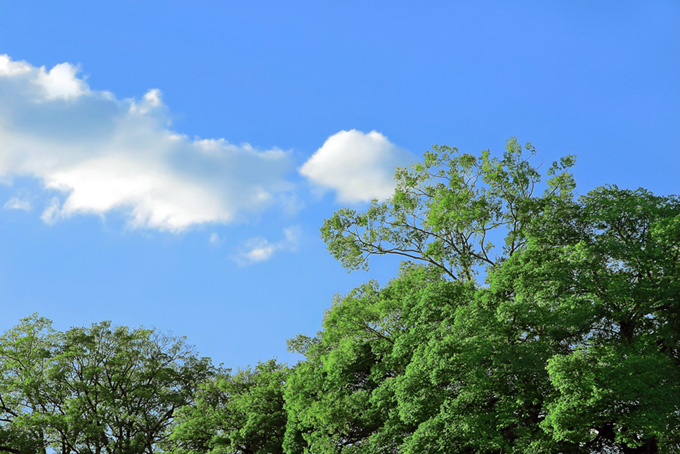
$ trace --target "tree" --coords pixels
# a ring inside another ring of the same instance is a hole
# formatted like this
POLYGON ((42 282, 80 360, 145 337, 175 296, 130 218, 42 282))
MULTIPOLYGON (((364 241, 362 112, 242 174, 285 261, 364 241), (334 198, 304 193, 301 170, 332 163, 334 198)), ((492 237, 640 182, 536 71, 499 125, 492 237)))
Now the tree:
MULTIPOLYGON (((467 449, 509 449, 520 436, 512 426, 527 425, 509 416, 515 409, 496 396, 513 388, 505 379, 519 370, 508 370, 514 350, 500 349, 492 343, 505 340, 505 334, 495 316, 498 301, 490 296, 480 297, 485 290, 474 279, 480 271, 486 270, 488 279, 511 257, 520 252, 527 244, 526 229, 530 222, 552 203, 570 199, 575 184, 567 169, 575 163, 572 155, 563 158, 548 169, 548 180, 541 198, 535 195, 542 174, 528 159, 536 153, 530 143, 522 148, 516 139, 510 139, 502 158, 494 158, 487 150, 478 157, 444 146, 426 153, 423 162, 395 172, 396 189, 393 197, 383 202, 374 201, 365 213, 343 208, 325 222, 321 230, 330 252, 348 269, 365 268, 371 255, 393 254, 425 264, 452 282, 442 294, 450 295, 445 302, 433 297, 432 289, 420 300, 421 318, 409 320, 408 328, 393 341, 406 346, 411 355, 391 382, 395 410, 411 432, 402 436, 404 452, 463 452, 467 449), (471 430, 476 430, 476 438, 471 438, 471 430), (493 245, 499 241, 504 245, 500 248, 493 245), (443 429, 449 436, 442 438, 443 429)), ((548 377, 544 369, 548 353, 533 352, 540 376, 548 377)), ((537 388, 526 384, 527 401, 536 401, 537 388)), ((524 439, 536 438, 538 427, 534 430, 525 430, 524 439)), ((525 419, 535 418, 540 409, 539 403, 525 419)), ((521 372, 532 377, 537 374, 531 367, 521 372)), ((372 320, 379 327, 387 320, 372 320)), ((335 306, 327 318, 341 309, 335 306)))
MULTIPOLYGON (((534 198, 535 189, 541 178, 538 168, 531 165, 528 158, 536 153, 530 143, 523 148, 514 137, 508 141, 502 159, 493 158, 487 150, 477 157, 446 146, 435 146, 432 151, 426 153, 423 162, 412 165, 410 169, 398 168, 395 174, 396 189, 393 197, 383 202, 374 201, 366 212, 360 213, 350 209, 341 209, 324 222, 321 232, 331 254, 350 270, 368 266, 369 256, 391 254, 426 263, 439 269, 452 280, 472 280, 481 267, 493 267, 523 247, 525 243, 524 230, 529 221, 540 211, 541 204, 534 198), (505 242, 501 251, 494 247, 492 240, 505 242)), ((574 156, 566 156, 549 168, 547 186, 542 199, 569 199, 575 184, 567 169, 574 164, 574 156)))
POLYGON ((191 401, 195 389, 211 372, 209 360, 197 358, 181 339, 167 337, 145 329, 130 330, 125 327, 112 328, 110 323, 104 322, 88 328, 72 328, 63 334, 60 348, 48 375, 54 387, 55 395, 66 396, 58 405, 59 414, 53 420, 52 427, 59 432, 60 442, 64 449, 80 452, 143 453, 152 454, 157 443, 163 440, 174 415, 175 410, 191 401))
POLYGON ((0 336, 0 451, 17 454, 44 453, 49 442, 44 419, 44 415, 49 412, 50 406, 42 391, 45 386, 45 373, 54 354, 55 342, 55 334, 49 320, 35 315, 22 320, 18 325, 0 336))
POLYGON ((286 413, 284 409, 283 388, 289 372, 286 366, 272 360, 259 364, 253 369, 240 370, 232 376, 228 371, 222 371, 215 377, 202 384, 197 392, 194 402, 181 408, 178 414, 169 445, 170 452, 181 454, 227 453, 236 454, 271 454, 282 453, 283 437, 286 425, 286 413))
POLYGON ((395 391, 396 379, 405 371, 415 347, 427 334, 432 321, 423 320, 423 305, 431 305, 442 309, 454 288, 445 285, 440 272, 422 267, 405 265, 399 276, 381 290, 375 282, 369 282, 342 298, 338 297, 324 319, 324 329, 316 339, 300 337, 290 343, 295 350, 305 355, 306 360, 297 365, 286 386, 286 407, 288 411, 288 424, 285 445, 287 452, 338 453, 368 453, 391 452, 398 448, 412 429, 398 417, 395 391))
POLYGON ((542 425, 557 439, 574 441, 596 449, 616 445, 623 453, 650 452, 674 452, 680 449, 680 293, 680 197, 658 197, 643 189, 632 191, 611 186, 596 189, 575 203, 565 203, 547 212, 531 226, 529 247, 513 264, 517 297, 530 302, 537 308, 554 314, 552 326, 547 333, 560 348, 548 361, 547 368, 556 395, 546 408, 546 418, 542 425))
POLYGON ((336 300, 324 319, 323 331, 314 339, 298 338, 292 342, 307 358, 294 369, 286 388, 286 406, 289 412, 285 446, 287 453, 387 453, 532 452, 581 452, 577 444, 555 440, 540 427, 543 404, 552 391, 545 366, 552 350, 544 338, 539 342, 524 342, 520 329, 508 325, 508 310, 499 313, 500 289, 480 289, 474 282, 447 281, 437 268, 404 263, 400 275, 381 289, 373 281, 336 300))
POLYGON ((197 358, 182 340, 160 335, 151 330, 120 327, 113 328, 108 321, 86 328, 72 328, 62 333, 51 331, 50 322, 42 318, 32 317, 3 336, 1 348, 3 367, 11 379, 2 391, 3 402, 18 402, 24 407, 7 425, 9 452, 43 452, 48 446, 54 451, 64 453, 117 453, 154 453, 157 444, 165 439, 167 430, 177 408, 191 401, 195 387, 213 373, 208 359, 197 358))
POLYGON ((573 163, 573 157, 563 158, 549 169, 546 189, 540 197, 535 195, 540 176, 513 138, 500 160, 485 152, 477 158, 447 147, 436 147, 421 164, 397 171, 395 196, 382 203, 375 201, 364 214, 343 208, 323 224, 322 235, 331 253, 350 269, 366 266, 371 255, 394 254, 425 265, 424 271, 439 273, 448 283, 423 280, 417 284, 403 275, 381 289, 374 285, 365 286, 335 303, 324 319, 324 330, 315 338, 295 340, 308 359, 296 367, 286 392, 289 421, 287 452, 521 453, 528 452, 576 452, 669 453, 680 449, 680 267, 680 202, 677 196, 657 197, 644 190, 631 191, 610 187, 599 188, 576 201, 571 197, 575 182, 567 170, 573 163), (393 292, 401 283, 420 289, 414 306, 409 291, 393 292), (485 270, 484 284, 474 277, 485 270), (494 247, 490 240, 502 242, 503 248, 494 247))

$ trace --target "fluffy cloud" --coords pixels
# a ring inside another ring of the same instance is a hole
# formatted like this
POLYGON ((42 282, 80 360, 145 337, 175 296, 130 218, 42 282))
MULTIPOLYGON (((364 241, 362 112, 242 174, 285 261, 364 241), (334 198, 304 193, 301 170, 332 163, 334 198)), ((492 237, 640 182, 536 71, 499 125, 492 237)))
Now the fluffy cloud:
POLYGON ((394 145, 383 135, 373 130, 367 134, 356 130, 341 131, 331 136, 300 169, 300 173, 322 189, 331 189, 337 191, 337 199, 341 202, 353 203, 370 201, 375 198, 384 199, 392 195, 394 188, 393 178, 395 167, 408 165, 414 159, 410 153, 394 145))
POLYGON ((283 251, 285 250, 292 251, 296 250, 299 242, 300 230, 298 226, 284 229, 284 238, 280 241, 276 243, 272 243, 266 239, 261 237, 253 238, 245 242, 242 246, 244 251, 234 258, 236 262, 243 266, 268 260, 278 251, 283 251))
POLYGON ((81 80, 77 78, 78 68, 68 63, 63 63, 55 66, 48 72, 42 67, 39 69, 35 81, 38 86, 42 86, 45 97, 49 100, 60 99, 75 99, 88 92, 89 90, 86 84, 81 80))
POLYGON ((290 154, 278 149, 259 151, 248 145, 234 145, 223 139, 190 139, 169 129, 167 112, 158 90, 151 90, 140 100, 118 100, 111 93, 92 90, 78 74, 78 68, 64 62, 48 70, 12 60, 7 55, 0 55, 0 179, 7 181, 19 175, 38 178, 46 188, 63 194, 50 202, 42 217, 45 222, 52 222, 82 213, 102 215, 114 211, 124 212, 132 226, 173 231, 180 231, 195 225, 207 223, 228 223, 248 212, 260 210, 279 200, 288 200, 293 186, 285 178, 291 168, 290 154))

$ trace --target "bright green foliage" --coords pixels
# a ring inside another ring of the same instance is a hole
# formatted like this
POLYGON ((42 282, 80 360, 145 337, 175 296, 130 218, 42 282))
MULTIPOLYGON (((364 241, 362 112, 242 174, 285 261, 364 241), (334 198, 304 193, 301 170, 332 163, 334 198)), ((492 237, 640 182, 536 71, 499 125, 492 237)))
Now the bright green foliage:
POLYGON ((44 452, 49 440, 45 425, 45 414, 51 410, 51 404, 44 394, 46 371, 54 354, 55 343, 54 334, 49 320, 33 315, 2 335, 0 339, 0 451, 11 452, 16 454, 44 452))
POLYGON ((284 432, 286 425, 286 414, 284 410, 283 390, 289 371, 285 366, 272 360, 257 365, 254 370, 246 369, 232 375, 225 371, 201 385, 194 403, 180 409, 169 444, 169 451, 178 454, 272 454, 281 453, 284 432))
POLYGON ((500 310, 493 291, 477 288, 472 282, 447 282, 436 268, 405 264, 399 277, 380 290, 375 283, 365 285, 336 302, 326 316, 323 331, 314 342, 297 342, 307 345, 306 360, 298 365, 289 380, 286 392, 286 404, 289 411, 286 452, 337 453, 403 453, 513 452, 580 452, 576 444, 553 440, 540 426, 544 401, 551 392, 546 363, 550 356, 547 342, 525 342, 519 328, 508 325, 509 312, 500 310))
POLYGON ((124 454, 156 452, 158 443, 165 438, 167 429, 177 408, 190 402, 196 386, 212 373, 209 360, 197 358, 180 340, 159 335, 150 330, 120 327, 114 328, 107 321, 87 328, 72 328, 62 333, 51 331, 49 321, 32 316, 0 338, 0 354, 5 378, 0 393, 5 413, 9 415, 3 427, 2 445, 10 452, 42 452, 47 446, 59 453, 109 453, 124 454))
POLYGON ((557 439, 577 441, 598 448, 619 444, 651 450, 658 446, 671 453, 680 448, 680 287, 680 200, 676 197, 657 197, 644 190, 621 190, 615 187, 598 188, 578 201, 557 206, 535 222, 530 233, 531 240, 527 249, 517 260, 517 298, 531 302, 537 309, 555 313, 549 333, 556 346, 556 354, 548 361, 548 371, 557 397, 546 407, 547 415, 543 427, 557 439))
MULTIPOLYGON (((393 197, 384 202, 374 201, 366 212, 358 214, 355 210, 341 209, 325 222, 320 232, 330 251, 347 269, 367 268, 369 255, 394 254, 408 259, 421 261, 436 267, 452 280, 472 280, 480 266, 492 266, 521 248, 524 243, 524 228, 539 208, 532 197, 541 177, 537 169, 530 164, 527 158, 535 153, 530 143, 523 148, 514 138, 507 142, 506 151, 501 159, 493 158, 487 150, 479 156, 458 153, 458 149, 436 145, 431 152, 426 152, 424 162, 412 165, 410 169, 397 169, 395 179, 397 186, 393 197), (493 246, 492 240, 505 242, 501 251, 493 246)), ((574 162, 573 157, 568 156, 557 162, 548 170, 549 179, 543 198, 569 198, 575 183, 567 170, 574 162)))
POLYGON ((553 165, 543 196, 533 195, 539 176, 512 139, 502 159, 458 154, 454 148, 438 147, 419 164, 398 171, 396 195, 385 202, 374 202, 366 213, 343 209, 325 222, 321 232, 332 254, 351 270, 366 265, 370 255, 394 254, 425 263, 429 268, 405 267, 406 272, 382 289, 370 284, 337 301, 326 316, 323 330, 316 339, 297 339, 308 359, 298 365, 286 391, 289 413, 286 452, 521 453, 583 452, 668 453, 680 451, 680 203, 677 197, 657 197, 644 190, 630 191, 602 187, 575 201, 570 196, 575 184, 566 169, 574 163, 570 156, 553 165), (485 285, 479 284, 473 276, 485 266, 485 285), (412 278, 420 273, 437 273, 441 279, 412 278), (502 251, 488 242, 501 240, 502 251))
POLYGON ((397 188, 391 200, 373 203, 366 213, 343 209, 325 222, 321 232, 332 254, 350 269, 365 266, 370 255, 394 254, 413 260, 402 264, 399 275, 382 288, 372 281, 335 300, 317 337, 297 336, 288 346, 306 357, 292 369, 271 361, 232 375, 229 371, 214 372, 207 361, 194 357, 179 340, 160 337, 151 331, 112 327, 107 323, 57 334, 46 320, 33 316, 0 337, 0 452, 44 454, 48 448, 64 453, 149 453, 163 447, 176 454, 246 454, 253 453, 376 454, 673 453, 680 452, 680 198, 603 186, 574 201, 571 156, 552 164, 542 195, 535 195, 540 173, 514 138, 500 160, 485 152, 477 157, 438 146, 419 164, 397 171, 397 188))
POLYGON ((337 453, 372 453, 393 452, 413 429, 399 419, 395 392, 396 378, 402 374, 410 361, 414 346, 427 336, 431 321, 422 318, 446 308, 448 299, 458 290, 442 279, 437 270, 405 265, 400 276, 381 291, 374 281, 364 285, 343 298, 338 298, 324 319, 324 330, 316 340, 300 338, 292 342, 307 359, 296 366, 286 386, 286 405, 289 415, 285 446, 287 452, 337 453))

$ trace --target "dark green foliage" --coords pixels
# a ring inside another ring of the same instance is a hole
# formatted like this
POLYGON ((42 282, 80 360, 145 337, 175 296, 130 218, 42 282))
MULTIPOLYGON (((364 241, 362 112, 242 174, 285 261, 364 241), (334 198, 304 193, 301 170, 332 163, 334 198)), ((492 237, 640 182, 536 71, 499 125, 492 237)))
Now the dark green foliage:
POLYGON ((568 440, 599 446, 618 444, 632 447, 650 445, 680 448, 680 338, 680 200, 675 197, 657 197, 644 190, 633 191, 608 187, 595 190, 574 203, 557 207, 536 221, 531 231, 531 244, 516 262, 518 295, 554 313, 552 327, 554 340, 560 347, 549 360, 547 369, 557 396, 546 406, 547 414, 543 427, 557 439, 568 440))

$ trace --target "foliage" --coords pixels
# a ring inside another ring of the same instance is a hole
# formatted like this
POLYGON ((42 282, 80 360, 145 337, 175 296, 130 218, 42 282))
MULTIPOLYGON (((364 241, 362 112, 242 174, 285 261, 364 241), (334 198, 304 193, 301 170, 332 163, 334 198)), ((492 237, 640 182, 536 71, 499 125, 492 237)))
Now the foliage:
POLYGON ((209 361, 195 356, 182 340, 159 335, 152 330, 114 327, 107 321, 87 328, 72 328, 62 333, 52 331, 48 320, 35 316, 24 320, 0 339, 0 352, 4 377, 1 396, 5 413, 13 417, 4 419, 2 444, 8 452, 43 451, 48 447, 60 453, 151 453, 156 451, 156 445, 165 438, 167 429, 177 408, 191 401, 196 386, 212 373, 209 361))
POLYGON ((283 433, 286 425, 286 415, 284 409, 283 388, 289 372, 285 365, 278 364, 273 360, 260 364, 254 369, 241 370, 232 376, 228 371, 222 371, 215 377, 201 385, 194 402, 180 409, 169 445, 170 451, 179 454, 219 453, 248 454, 274 454, 282 452, 283 433))
POLYGON ((644 190, 630 191, 611 186, 599 188, 579 200, 556 208, 537 220, 531 230, 531 241, 525 253, 517 259, 516 285, 518 296, 554 313, 552 323, 553 339, 560 347, 548 361, 547 369, 557 396, 548 406, 543 427, 557 439, 578 441, 595 447, 618 445, 651 449, 657 445, 680 449, 680 312, 680 200, 676 197, 657 197, 644 190))
POLYGON ((50 409, 50 402, 45 399, 42 391, 45 386, 46 372, 55 353, 55 334, 48 319, 33 315, 2 335, 0 339, 0 451, 19 454, 45 451, 49 441, 45 425, 44 416, 50 409))
POLYGON ((43 318, 32 316, 0 337, 0 451, 15 453, 151 453, 162 448, 178 454, 312 453, 316 454, 589 453, 672 453, 680 451, 680 198, 655 196, 648 191, 601 187, 575 200, 570 155, 551 165, 542 195, 537 195, 541 175, 528 159, 535 151, 511 139, 501 159, 486 152, 477 157, 437 146, 419 164, 397 171, 395 196, 383 202, 374 201, 364 214, 344 208, 323 223, 322 233, 331 253, 350 269, 367 266, 369 256, 392 254, 405 257, 398 276, 383 287, 372 281, 335 300, 324 317, 323 328, 315 337, 300 336, 289 341, 289 348, 305 356, 293 369, 272 360, 236 373, 212 368, 207 360, 197 358, 181 342, 144 329, 112 328, 109 322, 59 333, 43 318))
POLYGON ((420 318, 429 311, 421 306, 428 305, 444 308, 448 299, 459 289, 446 286, 438 271, 405 264, 400 277, 381 290, 375 282, 369 282, 343 298, 338 298, 324 320, 324 330, 316 340, 303 342, 300 338, 293 342, 293 346, 306 345, 302 352, 307 358, 294 369, 286 388, 286 407, 289 415, 285 447, 290 452, 298 452, 304 449, 314 453, 350 452, 390 452, 397 448, 412 428, 399 419, 395 392, 396 378, 402 374, 410 361, 413 344, 425 338, 430 322, 420 318))
MULTIPOLYGON (((350 209, 341 209, 324 222, 321 232, 331 254, 350 270, 368 266, 368 258, 372 255, 394 254, 409 259, 424 262, 439 269, 452 280, 472 280, 480 267, 492 267, 523 247, 525 242, 524 228, 540 208, 533 196, 541 177, 539 170, 528 161, 536 152, 531 144, 522 147, 515 138, 507 141, 506 150, 501 159, 495 158, 487 150, 477 157, 446 146, 435 146, 432 151, 426 153, 423 162, 412 165, 410 169, 400 168, 395 173, 396 190, 393 197, 383 202, 374 201, 365 213, 350 209), (492 240, 505 242, 501 250, 493 245, 492 240)), ((542 199, 568 199, 575 184, 567 169, 574 164, 574 156, 566 156, 549 168, 547 185, 542 199)))
POLYGON ((290 431, 289 452, 397 452, 411 453, 638 452, 674 452, 680 448, 680 252, 680 202, 677 197, 657 197, 644 190, 620 190, 614 186, 599 188, 576 201, 572 197, 573 179, 566 170, 574 161, 570 156, 553 165, 545 192, 539 197, 534 196, 539 171, 530 165, 513 139, 502 159, 457 154, 456 150, 439 146, 420 164, 398 171, 395 197, 381 203, 375 201, 364 214, 344 208, 323 224, 322 233, 331 253, 350 269, 365 266, 370 255, 395 254, 426 264, 428 272, 437 271, 446 282, 436 284, 423 280, 419 319, 405 318, 415 283, 404 274, 381 290, 373 284, 338 300, 326 316, 323 332, 308 344, 307 359, 297 367, 286 393, 297 431, 290 431), (473 275, 485 266, 487 283, 480 285, 473 275), (488 243, 491 236, 503 240, 502 252, 488 243), (410 353, 395 363, 396 345, 410 353), (388 293, 393 311, 379 311, 388 293), (448 295, 443 301, 432 297, 435 292, 448 295), (399 319, 400 330, 388 330, 399 319), (403 293, 394 293, 403 281, 403 293), (385 433, 400 434, 388 440, 385 433))

